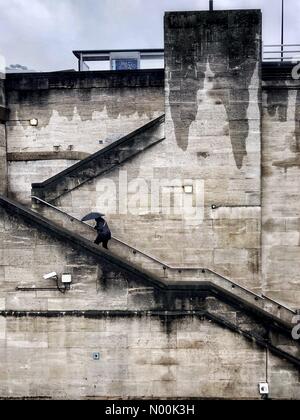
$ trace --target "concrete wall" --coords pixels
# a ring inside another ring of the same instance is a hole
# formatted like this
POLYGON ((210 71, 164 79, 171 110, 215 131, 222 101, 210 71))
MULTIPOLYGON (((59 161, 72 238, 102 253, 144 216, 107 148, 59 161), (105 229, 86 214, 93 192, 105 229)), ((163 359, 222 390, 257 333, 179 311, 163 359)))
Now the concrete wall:
POLYGON ((7 166, 6 155, 7 157, 6 150, 6 135, 5 124, 4 124, 0 122, 0 194, 5 194, 7 190, 7 166))
POLYGON ((102 178, 85 185, 56 202, 68 212, 81 217, 90 209, 100 209, 108 216, 114 235, 167 263, 177 266, 200 266, 212 269, 254 290, 260 290, 261 197, 260 190, 261 115, 260 111, 261 91, 260 56, 261 26, 261 14, 255 12, 175 13, 167 14, 165 23, 166 55, 166 140, 102 178), (120 214, 114 207, 122 201, 119 194, 119 183, 125 183, 126 176, 130 184, 127 202, 137 201, 140 208, 136 214, 130 211, 120 214), (174 213, 175 196, 183 192, 183 186, 194 185, 193 195, 184 193, 184 200, 191 201, 194 214, 174 213), (164 183, 165 187, 161 189, 161 200, 155 208, 149 208, 150 199, 147 191, 155 181, 164 183), (138 192, 132 181, 137 179, 143 180, 138 192), (169 212, 166 204, 169 194, 173 195, 169 212), (234 44, 234 51, 226 46, 234 44), (217 205, 218 209, 212 211, 212 205, 217 205), (107 179, 113 182, 111 187, 107 183, 107 179), (113 184, 117 190, 115 198, 113 184), (195 185, 200 180, 199 189, 195 185))
POLYGON ((300 398, 299 372, 288 363, 270 355, 243 337, 198 316, 185 311, 170 318, 151 311, 157 305, 139 281, 122 271, 89 256, 83 249, 79 252, 67 243, 28 223, 21 217, 8 213, 1 208, 0 215, 0 357, 0 398, 60 398, 64 399, 105 398, 215 398, 234 398, 239 399, 258 398, 258 383, 266 380, 267 368, 272 398, 300 398), (15 286, 30 287, 52 287, 54 282, 42 280, 42 275, 52 270, 72 273, 74 282, 70 291, 65 295, 53 291, 17 292, 15 286), (100 361, 93 361, 93 352, 100 352, 100 361), (75 309, 77 314, 67 313, 75 309))
MULTIPOLYGON (((254 345, 250 344, 241 337, 210 323, 191 317, 184 317, 173 324, 172 330, 167 332, 159 317, 112 317, 108 315, 95 319, 87 319, 83 317, 35 318, 0 318, 0 353, 2 362, 0 369, 0 397, 22 398, 26 397, 37 398, 85 399, 102 398, 202 398, 259 399, 258 390, 258 382, 266 380, 266 354, 254 345), (100 352, 100 361, 93 361, 93 352, 100 352)), ((299 395, 298 373, 272 356, 269 359, 269 380, 272 398, 298 399, 299 395)))
POLYGON ((30 205, 31 201, 31 184, 37 182, 41 182, 57 174, 57 173, 66 169, 70 166, 78 162, 78 160, 72 160, 72 155, 70 155, 70 159, 56 159, 42 160, 44 159, 34 161, 30 160, 26 161, 25 160, 15 161, 8 161, 7 167, 8 177, 8 192, 10 197, 23 204, 30 205))
POLYGON ((7 157, 6 150, 7 146, 6 139, 6 131, 5 127, 6 111, 5 95, 4 84, 4 79, 2 79, 0 73, 0 194, 5 194, 7 191, 7 157))
POLYGON ((209 231, 209 239, 204 247, 197 244, 198 252, 207 247, 213 251, 213 260, 209 262, 211 267, 253 288, 260 287, 259 271, 260 255, 260 189, 261 115, 260 111, 261 93, 261 11, 249 11, 168 13, 165 17, 166 83, 166 137, 178 157, 184 156, 184 167, 188 166, 193 169, 193 175, 204 180, 206 212, 203 225, 199 227, 199 236, 204 232, 209 231), (212 214, 209 207, 214 204, 221 208, 212 214))
MULTIPOLYGON (((6 85, 8 101, 8 105, 11 111, 10 122, 7 127, 8 147, 8 153, 18 153, 19 162, 21 153, 31 153, 31 161, 38 160, 37 156, 43 152, 53 156, 53 151, 70 155, 70 160, 75 152, 93 153, 108 145, 123 136, 131 132, 164 113, 163 86, 163 72, 159 71, 133 73, 123 72, 64 73, 9 75, 6 85), (33 118, 37 118, 39 122, 38 127, 31 127, 28 121, 33 118)), ((17 180, 12 176, 10 182, 10 191, 14 197, 23 202, 25 193, 29 196, 31 182, 35 182, 36 178, 32 176, 25 163, 23 167, 18 163, 12 162, 10 166, 13 172, 17 170, 27 180, 21 195, 17 180)), ((61 164, 52 156, 53 175, 61 170, 61 164)), ((40 181, 48 178, 48 171, 44 172, 41 165, 40 174, 40 181)), ((69 162, 65 162, 67 168, 69 162)))
POLYGON ((300 202, 299 198, 300 160, 299 156, 300 150, 300 96, 299 81, 285 80, 275 80, 265 82, 263 108, 264 112, 263 123, 263 252, 263 280, 265 293, 275 298, 300 309, 300 293, 299 289, 300 279, 300 202))
MULTIPOLYGON (((169 13, 165 19, 166 37, 166 140, 100 178, 95 179, 59 199, 55 204, 78 218, 93 210, 104 210, 114 235, 169 264, 210 268, 253 290, 260 291, 295 308, 300 306, 299 281, 299 219, 299 123, 300 115, 299 82, 288 80, 264 82, 261 120, 261 15, 256 11, 205 13, 169 13), (119 184, 126 185, 131 183, 127 197, 129 203, 138 202, 138 213, 118 208, 122 200, 119 184), (176 197, 183 192, 183 198, 191 203, 195 214, 174 214, 176 197), (157 181, 163 182, 159 204, 150 209, 148 190, 157 181), (191 195, 183 188, 194 185, 191 195), (194 183, 201 180, 198 190, 194 183), (141 186, 133 184, 138 178, 141 186)), ((132 291, 142 286, 137 279, 94 258, 0 210, 0 359, 0 397, 98 398, 113 397, 145 397, 258 398, 257 382, 269 380, 272 398, 300 398, 299 372, 286 362, 270 355, 242 337, 201 318, 185 313, 170 325, 154 314, 139 316, 129 311, 155 310, 157 304, 150 293, 132 291), (53 286, 53 282, 42 281, 43 274, 51 271, 72 273, 74 281, 71 291, 65 295, 50 291, 17 292, 16 287, 53 286), (87 316, 80 312, 87 310, 108 311, 105 315, 87 316), (101 352, 100 363, 92 360, 92 352, 101 352), (24 311, 20 317, 6 311, 24 311), (79 311, 76 316, 64 311, 79 311), (44 312, 28 315, 26 311, 44 312), (127 314, 112 314, 117 310, 127 314)), ((163 73, 159 72, 21 75, 9 76, 7 82, 8 104, 11 109, 11 120, 7 128, 9 152, 12 160, 9 165, 9 194, 28 205, 31 183, 43 181, 79 160, 76 153, 92 153, 164 112, 163 73), (39 118, 39 127, 30 127, 29 118, 39 118), (59 158, 53 155, 55 146, 59 146, 59 158)), ((6 152, 4 124, 0 125, 0 193, 5 192, 6 152)))

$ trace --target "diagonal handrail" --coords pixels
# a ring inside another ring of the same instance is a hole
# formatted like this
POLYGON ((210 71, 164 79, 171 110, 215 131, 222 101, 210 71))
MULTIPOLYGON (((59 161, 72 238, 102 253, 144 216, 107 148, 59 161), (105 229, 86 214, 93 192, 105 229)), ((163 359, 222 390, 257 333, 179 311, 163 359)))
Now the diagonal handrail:
MULTIPOLYGON (((180 273, 184 271, 202 271, 202 273, 209 273, 214 275, 229 283, 233 288, 238 288, 243 291, 253 296, 257 300, 263 301, 267 300, 274 304, 280 309, 281 307, 285 309, 291 313, 296 315, 297 311, 294 310, 281 303, 278 302, 264 295, 260 295, 231 280, 220 274, 210 269, 202 267, 177 267, 171 266, 162 262, 156 258, 140 250, 117 238, 113 236, 112 238, 118 243, 129 248, 133 253, 137 253, 148 259, 153 261, 158 264, 162 266, 164 270, 176 271, 180 273)), ((37 201, 54 210, 66 216, 73 221, 75 220, 81 224, 94 230, 93 227, 83 222, 76 217, 71 215, 57 207, 36 196, 31 196, 32 199, 37 201)))
POLYGON ((156 126, 156 125, 165 121, 165 114, 158 117, 128 134, 116 141, 84 159, 50 178, 40 183, 33 183, 31 187, 38 189, 46 187, 54 183, 62 177, 70 174, 75 171, 79 168, 84 166, 88 163, 93 161, 97 157, 102 156, 109 152, 115 148, 121 146, 131 139, 147 130, 148 130, 156 126))

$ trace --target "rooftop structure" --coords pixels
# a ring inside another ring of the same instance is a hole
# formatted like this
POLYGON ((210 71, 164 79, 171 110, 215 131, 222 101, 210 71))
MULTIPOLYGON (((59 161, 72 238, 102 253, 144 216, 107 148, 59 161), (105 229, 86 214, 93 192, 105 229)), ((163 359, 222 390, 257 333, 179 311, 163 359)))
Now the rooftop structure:
POLYGON ((164 49, 144 49, 140 50, 91 50, 73 51, 74 55, 78 60, 78 71, 86 71, 90 70, 89 65, 88 67, 87 62, 109 62, 109 70, 137 70, 141 69, 141 64, 143 60, 152 61, 159 60, 163 62, 164 58, 164 49))

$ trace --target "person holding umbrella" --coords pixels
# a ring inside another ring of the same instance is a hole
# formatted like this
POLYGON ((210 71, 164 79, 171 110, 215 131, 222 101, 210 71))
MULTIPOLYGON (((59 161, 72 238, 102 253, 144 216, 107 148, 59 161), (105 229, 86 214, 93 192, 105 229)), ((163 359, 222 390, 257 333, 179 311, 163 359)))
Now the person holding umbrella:
POLYGON ((99 213, 91 213, 87 215, 82 219, 82 222, 93 220, 95 220, 96 224, 95 229, 98 233, 97 237, 94 243, 98 245, 102 243, 103 247, 103 248, 108 249, 108 245, 109 239, 110 241, 112 237, 111 232, 107 223, 103 217, 106 215, 99 213))

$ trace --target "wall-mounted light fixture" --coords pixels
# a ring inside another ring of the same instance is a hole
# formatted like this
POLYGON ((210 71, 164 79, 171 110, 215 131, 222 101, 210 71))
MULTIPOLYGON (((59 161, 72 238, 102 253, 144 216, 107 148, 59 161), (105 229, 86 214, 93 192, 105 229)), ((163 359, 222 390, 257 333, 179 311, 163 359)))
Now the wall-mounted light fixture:
POLYGON ((37 127, 39 124, 39 122, 37 118, 34 118, 30 119, 22 119, 14 120, 10 120, 6 121, 9 123, 10 122, 28 122, 30 126, 35 127, 37 127))
POLYGON ((184 190, 185 194, 193 194, 193 185, 186 185, 185 187, 184 185, 184 190))
POLYGON ((269 392, 269 385, 266 381, 265 383, 259 383, 258 385, 259 389, 259 393, 262 397, 263 398, 268 398, 270 390, 269 392))
POLYGON ((70 287, 72 283, 72 276, 73 275, 69 274, 64 273, 63 275, 62 273, 61 281, 65 288, 70 289, 70 287))
POLYGON ((32 127, 37 127, 39 122, 38 123, 38 119, 34 118, 32 119, 30 119, 29 122, 32 127))

